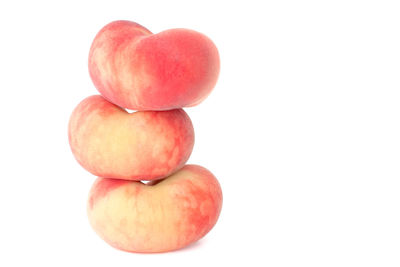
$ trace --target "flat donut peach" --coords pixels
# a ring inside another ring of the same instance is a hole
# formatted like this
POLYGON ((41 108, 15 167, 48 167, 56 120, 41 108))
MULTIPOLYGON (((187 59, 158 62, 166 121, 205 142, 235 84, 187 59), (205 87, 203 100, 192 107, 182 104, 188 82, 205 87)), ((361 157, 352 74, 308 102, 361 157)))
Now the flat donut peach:
POLYGON ((217 48, 209 38, 198 32, 186 29, 172 29, 154 34, 139 24, 128 21, 116 21, 108 24, 99 31, 92 44, 89 55, 89 73, 96 88, 106 99, 121 107, 136 110, 166 110, 192 106, 196 105, 206 98, 215 86, 219 74, 220 64, 217 48))
POLYGON ((194 143, 194 130, 190 119, 186 113, 181 109, 165 111, 142 111, 130 113, 106 100, 101 96, 95 95, 85 99, 76 107, 71 116, 68 131, 70 145, 74 156, 83 167, 94 175, 102 177, 132 180, 152 180, 166 177, 182 167, 190 156, 194 143))
POLYGON ((186 165, 180 170, 163 180, 146 185, 141 182, 101 178, 96 180, 89 194, 87 209, 89 221, 96 233, 110 245, 121 250, 133 252, 165 252, 182 248, 200 239, 211 230, 216 223, 222 206, 222 194, 220 186, 214 175, 205 168, 195 165, 186 165))

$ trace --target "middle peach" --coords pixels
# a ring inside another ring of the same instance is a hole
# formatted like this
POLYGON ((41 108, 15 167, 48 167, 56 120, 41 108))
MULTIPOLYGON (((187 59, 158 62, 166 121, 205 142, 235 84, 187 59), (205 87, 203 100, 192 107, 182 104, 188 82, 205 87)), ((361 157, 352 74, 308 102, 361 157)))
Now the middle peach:
POLYGON ((188 159, 192 151, 194 143, 194 130, 190 119, 186 113, 181 109, 166 111, 142 111, 131 113, 111 103, 98 94, 85 99, 76 107, 71 116, 68 130, 70 146, 77 161, 87 170, 96 176, 130 180, 154 180, 168 176, 183 166, 188 159))

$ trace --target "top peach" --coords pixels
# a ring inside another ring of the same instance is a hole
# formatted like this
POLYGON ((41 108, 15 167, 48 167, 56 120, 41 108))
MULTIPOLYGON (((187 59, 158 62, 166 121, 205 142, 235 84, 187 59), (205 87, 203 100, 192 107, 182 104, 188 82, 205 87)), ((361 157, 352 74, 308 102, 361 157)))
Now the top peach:
POLYGON ((91 47, 89 57, 89 71, 94 84, 100 93, 108 100, 121 107, 136 110, 166 110, 193 106, 198 104, 207 97, 215 85, 219 74, 220 67, 218 50, 211 40, 203 34, 187 29, 172 29, 154 34, 139 24, 128 21, 114 21, 102 28, 95 38, 91 47))

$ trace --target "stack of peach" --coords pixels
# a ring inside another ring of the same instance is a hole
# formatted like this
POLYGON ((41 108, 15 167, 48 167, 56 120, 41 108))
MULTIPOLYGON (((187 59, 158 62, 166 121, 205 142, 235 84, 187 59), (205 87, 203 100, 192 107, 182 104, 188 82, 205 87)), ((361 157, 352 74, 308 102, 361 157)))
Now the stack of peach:
POLYGON ((73 154, 82 167, 98 177, 90 191, 87 208, 90 224, 99 236, 111 245, 119 249, 132 252, 162 252, 174 250, 184 247, 198 240, 210 231, 217 221, 222 205, 222 194, 220 186, 213 174, 205 168, 195 165, 185 165, 192 151, 194 143, 194 130, 190 119, 182 108, 196 105, 206 98, 216 84, 219 72, 219 56, 215 45, 203 34, 188 29, 173 29, 154 34, 137 23, 126 21, 115 21, 102 28, 95 38, 91 47, 89 57, 89 72, 95 86, 101 95, 90 96, 82 101, 74 110, 69 121, 69 141, 73 154), (131 114, 125 109, 137 110, 131 114))

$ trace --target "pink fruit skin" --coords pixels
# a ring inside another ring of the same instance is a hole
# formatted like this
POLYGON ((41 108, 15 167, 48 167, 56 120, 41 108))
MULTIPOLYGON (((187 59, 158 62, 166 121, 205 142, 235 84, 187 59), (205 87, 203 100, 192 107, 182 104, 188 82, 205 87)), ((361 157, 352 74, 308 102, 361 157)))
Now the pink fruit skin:
POLYGON ((96 233, 110 245, 124 251, 148 253, 170 251, 182 248, 198 240, 208 233, 217 222, 222 206, 222 194, 220 186, 214 175, 205 168, 195 165, 186 165, 180 170, 162 181, 148 185, 134 181, 98 178, 93 185, 89 195, 87 210, 89 221, 96 233))
POLYGON ((89 55, 89 72, 95 86, 104 97, 115 104, 133 110, 166 110, 197 105, 207 97, 215 86, 219 74, 220 64, 218 50, 211 40, 204 35, 195 31, 186 29, 171 29, 155 34, 138 24, 130 21, 114 21, 102 28, 93 41, 89 55))
POLYGON ((141 111, 130 113, 106 100, 102 96, 96 95, 84 99, 75 109, 70 117, 68 132, 70 146, 73 154, 79 163, 87 170, 93 174, 101 177, 134 180, 150 180, 164 178, 182 167, 190 156, 194 143, 194 130, 190 119, 186 113, 181 109, 165 111, 141 111))

